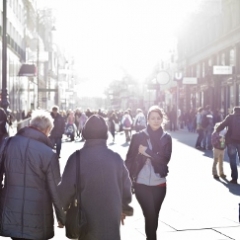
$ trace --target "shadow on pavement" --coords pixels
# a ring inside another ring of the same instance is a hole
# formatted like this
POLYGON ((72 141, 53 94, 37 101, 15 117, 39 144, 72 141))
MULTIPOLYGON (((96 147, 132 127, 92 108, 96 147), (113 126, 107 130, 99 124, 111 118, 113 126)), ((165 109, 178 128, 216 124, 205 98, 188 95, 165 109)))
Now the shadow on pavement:
POLYGON ((240 196, 240 186, 239 184, 235 184, 229 183, 230 182, 226 179, 221 179, 217 180, 219 182, 224 185, 227 189, 228 187, 229 192, 235 195, 240 196))

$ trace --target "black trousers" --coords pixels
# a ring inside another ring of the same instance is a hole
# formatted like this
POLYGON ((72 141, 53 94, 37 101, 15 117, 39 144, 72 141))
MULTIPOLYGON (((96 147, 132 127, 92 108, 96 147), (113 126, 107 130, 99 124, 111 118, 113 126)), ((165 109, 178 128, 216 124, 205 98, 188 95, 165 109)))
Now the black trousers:
POLYGON ((145 220, 145 231, 147 238, 147 240, 157 240, 156 233, 158 226, 158 219, 161 206, 166 195, 166 186, 148 186, 141 184, 135 184, 135 192, 137 200, 139 203, 143 212, 143 213, 145 220))

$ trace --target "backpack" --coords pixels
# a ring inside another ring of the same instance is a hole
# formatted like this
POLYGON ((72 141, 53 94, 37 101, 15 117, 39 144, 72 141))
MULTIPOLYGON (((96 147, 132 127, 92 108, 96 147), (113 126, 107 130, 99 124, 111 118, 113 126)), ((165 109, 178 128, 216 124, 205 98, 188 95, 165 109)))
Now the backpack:
POLYGON ((214 148, 223 150, 223 148, 224 150, 226 146, 225 142, 225 138, 221 136, 220 136, 218 132, 214 132, 213 134, 212 132, 211 139, 211 143, 214 148), (222 142, 221 139, 221 138, 223 138, 222 142))
POLYGON ((123 124, 124 127, 129 128, 131 127, 131 123, 129 117, 125 117, 123 124))
POLYGON ((203 128, 206 128, 211 125, 212 127, 213 123, 213 118, 212 114, 208 113, 204 114, 202 118, 201 125, 203 128))
POLYGON ((233 140, 240 141, 240 115, 233 115, 232 124, 231 133, 230 138, 233 140))

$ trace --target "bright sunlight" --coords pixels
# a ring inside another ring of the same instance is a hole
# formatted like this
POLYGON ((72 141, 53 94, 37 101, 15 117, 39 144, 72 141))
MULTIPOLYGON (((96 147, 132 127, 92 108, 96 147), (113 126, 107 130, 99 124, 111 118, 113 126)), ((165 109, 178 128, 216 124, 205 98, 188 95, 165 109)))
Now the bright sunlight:
POLYGON ((55 42, 69 51, 73 56, 75 60, 75 68, 79 74, 78 85, 81 94, 88 96, 101 96, 105 86, 114 80, 120 80, 126 74, 130 74, 140 82, 144 80, 151 72, 154 66, 169 56, 169 52, 176 48, 176 42, 175 37, 177 32, 180 31, 183 24, 188 13, 196 10, 200 1, 186 0, 112 0, 104 0, 100 1, 96 0, 54 0, 45 2, 41 0, 42 5, 47 4, 56 10, 56 25, 55 42), (83 84, 81 79, 85 79, 83 84))

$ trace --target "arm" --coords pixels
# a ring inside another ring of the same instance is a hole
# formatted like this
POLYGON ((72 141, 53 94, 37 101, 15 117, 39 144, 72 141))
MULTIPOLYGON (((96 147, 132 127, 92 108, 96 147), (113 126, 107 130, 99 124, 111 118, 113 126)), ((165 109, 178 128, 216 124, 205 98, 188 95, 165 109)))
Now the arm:
POLYGON ((139 144, 137 140, 137 136, 135 133, 132 137, 128 151, 126 157, 125 163, 130 173, 131 167, 137 154, 138 154, 138 150, 139 144))
POLYGON ((218 132, 222 131, 223 129, 229 125, 230 117, 230 115, 228 115, 220 124, 216 129, 215 131, 218 132))
POLYGON ((124 163, 122 165, 122 213, 127 216, 132 216, 133 214, 133 208, 129 206, 129 204, 132 200, 131 187, 131 180, 130 180, 128 172, 124 163))
POLYGON ((48 188, 51 196, 52 201, 55 211, 57 219, 59 223, 59 226, 63 226, 65 222, 65 215, 62 208, 62 204, 61 199, 57 190, 57 186, 61 178, 60 175, 60 171, 58 159, 56 155, 54 154, 51 160, 46 173, 47 177, 48 188))
POLYGON ((144 148, 146 148, 145 153, 150 156, 152 161, 155 162, 153 161, 159 162, 163 164, 168 164, 169 160, 170 161, 172 150, 172 139, 170 135, 167 135, 166 138, 167 138, 158 153, 155 153, 147 147, 144 148))
POLYGON ((63 209, 66 210, 67 210, 75 194, 76 174, 76 152, 69 157, 69 158, 64 169, 64 171, 62 175, 62 179, 60 183, 58 185, 58 191, 60 195, 62 201, 63 209))

